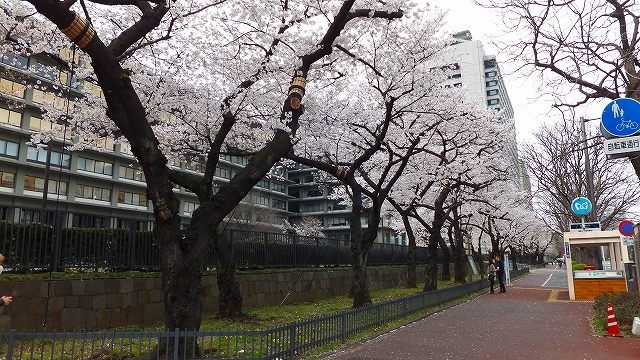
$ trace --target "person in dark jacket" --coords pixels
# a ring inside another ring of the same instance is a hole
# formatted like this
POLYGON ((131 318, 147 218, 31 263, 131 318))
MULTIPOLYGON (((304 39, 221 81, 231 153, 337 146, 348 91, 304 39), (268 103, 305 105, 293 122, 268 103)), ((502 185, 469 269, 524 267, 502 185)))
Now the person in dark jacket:
MULTIPOLYGON (((9 305, 12 301, 12 297, 10 296, 2 296, 0 299, 0 306, 9 305)), ((0 274, 3 270, 3 267, 4 257, 1 253, 0 255, 0 274)))
POLYGON ((496 275, 498 279, 500 289, 499 293, 506 293, 506 289, 504 284, 504 280, 503 278, 505 274, 504 263, 501 259, 500 255, 496 255, 495 259, 496 265, 495 263, 496 269, 496 275))

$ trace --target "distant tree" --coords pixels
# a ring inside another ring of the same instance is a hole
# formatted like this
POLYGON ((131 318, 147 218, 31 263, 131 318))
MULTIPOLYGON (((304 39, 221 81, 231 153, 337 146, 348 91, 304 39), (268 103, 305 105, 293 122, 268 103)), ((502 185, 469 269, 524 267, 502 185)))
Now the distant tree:
POLYGON ((315 237, 325 237, 323 230, 323 225, 321 219, 313 216, 303 215, 302 217, 292 221, 288 229, 296 233, 297 235, 315 237))
POLYGON ((588 196, 584 154, 584 147, 588 149, 590 166, 593 177, 594 198, 593 210, 603 229, 616 228, 619 221, 630 216, 629 212, 640 201, 640 184, 628 169, 624 160, 607 160, 600 138, 587 128, 587 144, 583 140, 579 124, 568 121, 543 126, 533 133, 535 141, 522 144, 521 157, 532 179, 532 189, 534 205, 540 215, 552 230, 558 233, 569 231, 569 224, 581 222, 581 216, 575 214, 571 209, 571 202, 578 196, 588 196))
MULTIPOLYGON (((561 108, 573 108, 593 103, 601 99, 613 99, 624 97, 640 100, 640 45, 638 41, 640 9, 636 1, 604 0, 542 1, 502 0, 474 0, 479 4, 501 12, 505 36, 500 38, 504 56, 510 56, 523 76, 538 78, 539 91, 556 99, 555 106, 561 108)), ((640 179, 640 157, 629 158, 640 179)))

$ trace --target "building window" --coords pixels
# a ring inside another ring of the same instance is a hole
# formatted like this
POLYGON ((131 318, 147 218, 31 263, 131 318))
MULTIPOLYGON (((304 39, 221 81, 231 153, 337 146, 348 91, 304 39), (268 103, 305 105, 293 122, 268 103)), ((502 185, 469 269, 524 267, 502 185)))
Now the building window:
POLYGON ((499 99, 489 99, 487 102, 488 105, 495 105, 499 103, 499 99))
POLYGON ((273 205, 272 207, 277 209, 286 210, 286 202, 282 200, 274 199, 273 201, 273 205))
POLYGON ((189 170, 196 171, 202 173, 204 173, 206 169, 206 163, 194 161, 190 161, 186 163, 186 169, 189 170))
POLYGON ((261 205, 268 206, 269 204, 269 197, 267 196, 258 196, 257 198, 256 196, 255 202, 256 204, 261 205))
POLYGON ((90 185, 76 184, 76 197, 104 201, 110 201, 111 194, 111 190, 109 189, 91 186, 90 185))
POLYGON ((323 196, 323 194, 322 190, 318 189, 312 189, 307 191, 304 197, 319 197, 323 196))
MULTIPOLYGON (((44 190, 45 179, 33 176, 26 175, 24 181, 24 189, 32 191, 43 192, 44 190)), ((55 180, 49 179, 47 193, 51 194, 55 194, 65 196, 67 195, 67 182, 59 182, 55 180)))
POLYGON ((497 76, 497 72, 495 71, 489 71, 491 72, 486 72, 485 75, 486 78, 492 78, 497 76))
POLYGON ((222 168, 216 168, 215 175, 221 178, 227 179, 231 179, 231 170, 222 168))
POLYGON ((491 89, 493 90, 489 90, 485 93, 487 93, 487 96, 491 96, 496 95, 498 94, 498 90, 496 89, 491 89))
POLYGON ((13 142, 5 140, 0 140, 0 155, 6 156, 9 157, 16 158, 18 157, 19 145, 18 143, 13 142))
POLYGON ((303 204, 302 207, 302 211, 305 212, 323 212, 325 208, 323 203, 313 203, 309 204, 303 204))
POLYGON ((13 111, 6 109, 0 108, 0 123, 3 123, 18 127, 20 127, 21 126, 21 122, 22 114, 18 112, 13 111))
POLYGON ((29 130, 35 131, 38 132, 45 130, 50 130, 54 129, 57 130, 62 131, 62 125, 54 123, 35 117, 31 116, 30 118, 29 125, 29 130))
POLYGON ((265 189, 269 189, 269 181, 264 179, 262 179, 257 183, 257 187, 263 188, 265 189))
POLYGON ((13 173, 8 172, 4 171, 5 172, 0 172, 0 187, 10 188, 14 188, 15 178, 15 174, 13 173))
POLYGON ((82 228, 108 228, 111 222, 109 217, 89 215, 83 214, 74 214, 72 218, 72 226, 82 228))
POLYGON ((277 192, 284 193, 286 192, 285 186, 284 184, 272 183, 272 190, 277 192))
POLYGON ((107 175, 113 175, 113 164, 106 162, 82 157, 78 157, 78 170, 81 170, 100 174, 107 175))
POLYGON ((123 154, 133 156, 131 149, 131 147, 129 143, 120 143, 120 153, 123 154))
POLYGON ((448 79, 457 79, 461 78, 461 74, 457 73, 459 74, 454 74, 449 76, 448 79))
POLYGON ((17 82, 2 78, 0 78, 0 93, 5 93, 5 94, 24 99, 25 95, 25 90, 26 86, 17 82))
POLYGON ((185 201, 184 204, 184 213, 189 214, 191 214, 198 208, 199 204, 197 203, 185 201))
POLYGON ((232 159, 233 162, 237 164, 243 165, 247 165, 248 163, 248 159, 247 157, 239 156, 233 156, 232 159))
POLYGON ((28 58, 24 56, 20 55, 16 55, 8 53, 0 53, 0 62, 4 63, 5 64, 19 69, 26 70, 28 65, 28 58))
POLYGON ((82 85, 84 94, 85 93, 89 93, 89 92, 98 97, 103 98, 104 98, 104 95, 102 91, 100 86, 91 82, 85 80, 82 85))
POLYGON ((487 59, 489 60, 484 60, 484 67, 487 68, 495 68, 497 65, 497 60, 495 59, 487 59))
POLYGON ((32 102, 36 104, 48 105, 60 110, 64 110, 68 107, 73 110, 74 102, 62 97, 57 96, 50 92, 45 92, 38 89, 34 89, 33 92, 32 102))
POLYGON ((120 166, 119 171, 119 177, 121 178, 138 181, 146 181, 144 174, 141 170, 136 169, 129 167, 124 166, 120 166))
POLYGON ((37 75, 41 77, 51 81, 55 81, 57 78, 58 70, 55 66, 51 66, 37 61, 35 65, 36 66, 32 66, 32 71, 37 75))
MULTIPOLYGON (((51 150, 50 153, 50 165, 61 167, 69 169, 70 167, 70 163, 71 155, 58 152, 51 150)), ((39 150, 35 147, 29 146, 27 152, 27 160, 31 161, 45 164, 47 160, 47 150, 45 149, 39 150)))
POLYGON ((497 84, 499 83, 495 80, 490 80, 492 81, 487 81, 486 84, 487 87, 491 87, 499 85, 497 84))
POLYGON ((142 206, 147 207, 147 197, 143 194, 120 191, 118 193, 118 203, 138 206, 142 206))

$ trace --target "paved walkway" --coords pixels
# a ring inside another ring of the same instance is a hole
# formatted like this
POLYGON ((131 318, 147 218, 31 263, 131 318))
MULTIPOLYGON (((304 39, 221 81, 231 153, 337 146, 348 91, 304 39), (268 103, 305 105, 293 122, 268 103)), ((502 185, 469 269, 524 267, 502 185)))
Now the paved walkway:
POLYGON ((555 360, 574 359, 640 359, 640 339, 601 337, 593 336, 588 317, 592 315, 592 302, 569 302, 567 288, 552 288, 543 286, 554 272, 558 274, 565 270, 535 269, 527 276, 513 282, 505 294, 486 294, 364 342, 351 345, 340 351, 320 358, 324 360, 342 360, 475 359, 509 360, 522 359, 551 359, 555 360))

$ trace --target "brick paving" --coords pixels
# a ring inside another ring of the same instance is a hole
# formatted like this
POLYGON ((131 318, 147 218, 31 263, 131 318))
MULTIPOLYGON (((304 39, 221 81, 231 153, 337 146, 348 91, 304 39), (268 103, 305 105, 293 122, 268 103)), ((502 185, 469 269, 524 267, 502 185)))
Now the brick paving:
POLYGON ((555 270, 558 274, 565 270, 535 269, 528 275, 511 283, 505 294, 485 294, 368 340, 347 346, 338 351, 318 358, 324 360, 359 360, 450 359, 490 359, 494 360, 509 359, 551 359, 555 360, 574 359, 640 359, 640 339, 601 337, 595 336, 588 319, 592 314, 592 301, 569 301, 567 288, 542 287, 546 280, 555 270))

